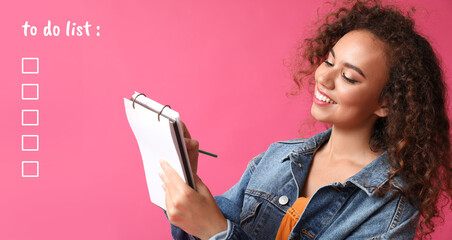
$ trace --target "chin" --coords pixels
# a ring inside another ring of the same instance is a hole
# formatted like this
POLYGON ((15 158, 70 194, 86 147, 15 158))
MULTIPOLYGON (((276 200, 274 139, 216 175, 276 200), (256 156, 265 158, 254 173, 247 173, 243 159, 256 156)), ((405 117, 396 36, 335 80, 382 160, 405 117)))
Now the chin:
POLYGON ((317 113, 313 106, 311 109, 311 115, 316 121, 321 122, 327 124, 332 124, 326 116, 321 116, 322 114, 317 113))

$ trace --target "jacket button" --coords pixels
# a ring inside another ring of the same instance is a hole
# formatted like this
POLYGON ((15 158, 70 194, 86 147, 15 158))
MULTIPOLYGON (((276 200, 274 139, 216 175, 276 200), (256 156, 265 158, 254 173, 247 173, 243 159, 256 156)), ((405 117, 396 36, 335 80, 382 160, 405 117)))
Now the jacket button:
POLYGON ((286 205, 289 201, 288 197, 286 196, 281 196, 278 201, 279 201, 279 204, 282 205, 286 205))

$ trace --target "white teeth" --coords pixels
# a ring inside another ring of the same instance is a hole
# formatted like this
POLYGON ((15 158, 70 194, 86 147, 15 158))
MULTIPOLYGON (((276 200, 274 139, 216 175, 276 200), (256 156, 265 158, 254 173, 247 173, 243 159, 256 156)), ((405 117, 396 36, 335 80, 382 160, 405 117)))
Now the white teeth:
POLYGON ((317 91, 315 93, 315 97, 319 100, 325 102, 333 104, 337 104, 335 102, 324 95, 317 91))

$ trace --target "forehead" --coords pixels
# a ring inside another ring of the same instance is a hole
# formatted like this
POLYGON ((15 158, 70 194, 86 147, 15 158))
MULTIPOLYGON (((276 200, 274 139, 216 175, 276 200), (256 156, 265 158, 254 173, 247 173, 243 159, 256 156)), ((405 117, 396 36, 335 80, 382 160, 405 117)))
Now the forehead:
POLYGON ((369 74, 373 74, 378 71, 388 72, 387 57, 387 49, 385 43, 383 42, 370 32, 365 30, 354 30, 344 35, 336 44, 333 48, 336 56, 337 60, 353 64, 361 68, 364 72, 368 72, 369 74))

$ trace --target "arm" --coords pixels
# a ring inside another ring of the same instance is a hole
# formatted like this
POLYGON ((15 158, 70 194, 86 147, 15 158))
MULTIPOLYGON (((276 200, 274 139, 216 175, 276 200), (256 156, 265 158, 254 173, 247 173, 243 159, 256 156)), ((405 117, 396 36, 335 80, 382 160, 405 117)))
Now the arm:
POLYGON ((414 239, 416 234, 416 228, 418 224, 419 218, 419 212, 414 206, 407 202, 404 196, 400 196, 398 205, 394 212, 390 224, 385 232, 369 239, 395 240, 399 240, 414 239), (402 204, 399 203, 402 202, 402 204))
POLYGON ((243 202, 245 194, 245 191, 256 167, 262 158, 263 154, 260 154, 252 159, 248 164, 247 168, 238 182, 231 188, 223 194, 215 197, 215 201, 216 200, 221 210, 227 219, 230 219, 233 223, 240 224, 240 215, 242 210, 243 202))
MULTIPOLYGON (((228 239, 226 240, 252 239, 239 227, 241 208, 243 204, 244 193, 255 167, 263 155, 259 155, 250 162, 245 172, 238 183, 221 196, 216 196, 214 199, 207 188, 197 176, 195 179, 198 193, 186 185, 174 171, 172 179, 178 183, 178 188, 170 192, 166 188, 167 199, 171 198, 173 193, 178 197, 184 198, 180 202, 178 207, 174 207, 173 200, 166 203, 168 212, 166 213, 168 218, 172 224, 171 228, 173 239, 195 239, 189 235, 198 236, 202 239, 219 240, 228 239), (184 191, 187 191, 187 195, 185 195, 184 191), (190 220, 187 216, 192 217, 190 220)), ((166 174, 172 174, 172 170, 168 164, 163 163, 162 168, 166 174)), ((162 180, 172 186, 171 180, 165 180, 165 176, 162 176, 162 180)))
POLYGON ((247 233, 241 229, 239 225, 240 221, 240 215, 242 211, 245 190, 253 173, 255 168, 262 158, 263 154, 260 154, 249 162, 247 168, 238 183, 237 183, 230 189, 221 196, 216 196, 215 199, 223 214, 227 218, 227 222, 228 226, 227 230, 220 233, 211 238, 210 240, 251 240, 247 233))
POLYGON ((191 164, 197 189, 196 191, 187 186, 183 181, 168 164, 162 163, 163 172, 161 176, 163 182, 166 195, 166 202, 167 212, 165 213, 172 224, 171 228, 173 239, 193 239, 191 235, 200 237, 202 239, 208 239, 213 236, 215 237, 211 239, 223 239, 218 236, 226 236, 226 239, 250 239, 242 229, 238 225, 245 190, 251 175, 257 163, 261 159, 261 155, 253 159, 248 166, 240 181, 232 188, 224 194, 214 199, 209 190, 199 178, 196 174, 199 145, 197 141, 192 139, 184 123, 183 126, 184 134, 191 164))
POLYGON ((405 220, 397 225, 397 226, 391 229, 387 232, 381 235, 377 236, 371 239, 393 240, 400 240, 413 239, 415 238, 416 230, 416 226, 420 217, 415 214, 405 220))
MULTIPOLYGON (((262 157, 262 155, 259 155, 249 162, 248 166, 238 183, 225 193, 223 195, 214 197, 216 201, 215 206, 220 209, 223 217, 227 219, 225 229, 216 232, 214 236, 209 236, 211 240, 221 240, 226 239, 230 240, 237 239, 252 239, 239 227, 241 209, 243 205, 243 201, 245 190, 256 166, 262 157)), ((201 236, 188 232, 192 230, 185 229, 185 228, 176 224, 168 217, 171 223, 171 233, 174 239, 195 239, 190 235, 201 236)), ((205 220, 203 218, 200 223, 198 220, 192 220, 190 224, 201 226, 205 220)), ((209 208, 206 204, 202 204, 202 208, 201 212, 209 214, 207 209, 209 208)), ((207 189, 203 183, 197 178, 200 181, 196 183, 198 188, 201 186, 201 189, 207 189)), ((198 231, 206 233, 207 231, 201 227, 198 231)), ((208 221, 208 224, 213 225, 213 221, 208 221)), ((168 202, 167 204, 167 210, 168 208, 168 202)))
POLYGON ((227 222, 220 210, 209 190, 199 178, 196 174, 194 178, 197 189, 197 191, 188 186, 180 177, 174 169, 166 162, 162 162, 161 164, 163 172, 160 176, 164 184, 163 186, 166 196, 167 217, 172 224, 179 227, 189 234, 204 239, 208 239, 212 236, 227 229, 227 222))

